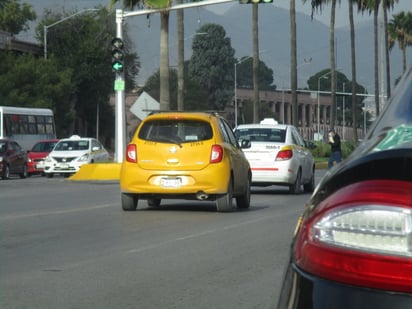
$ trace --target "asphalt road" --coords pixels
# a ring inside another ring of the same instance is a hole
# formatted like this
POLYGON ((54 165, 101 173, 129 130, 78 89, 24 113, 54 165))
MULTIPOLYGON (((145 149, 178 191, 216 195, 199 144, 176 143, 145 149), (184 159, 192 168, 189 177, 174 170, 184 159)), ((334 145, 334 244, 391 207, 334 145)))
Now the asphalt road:
MULTIPOLYGON (((121 211, 119 185, 115 182, 73 182, 61 177, 49 178, 37 176, 25 179, 0 180, 0 308, 209 308, 273 308, 276 304, 291 237, 299 214, 309 194, 290 195, 284 187, 252 188, 252 205, 250 211, 236 211, 232 213, 216 213, 214 203, 174 200, 164 201, 159 209, 147 209, 145 201, 140 202, 138 212, 125 212, 121 211)), ((317 171, 318 178, 325 171, 317 171)))

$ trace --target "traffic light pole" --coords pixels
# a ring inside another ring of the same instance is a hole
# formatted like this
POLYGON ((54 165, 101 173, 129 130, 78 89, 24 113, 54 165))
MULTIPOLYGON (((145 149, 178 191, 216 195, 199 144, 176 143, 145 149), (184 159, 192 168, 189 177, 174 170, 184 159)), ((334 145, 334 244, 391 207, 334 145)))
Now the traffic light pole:
MULTIPOLYGON (((114 158, 116 163, 122 163, 123 161, 126 143, 125 140, 126 135, 125 100, 124 81, 125 83, 124 70, 120 72, 116 72, 116 76, 115 85, 123 85, 123 87, 115 86, 115 154, 114 158)), ((120 9, 116 9, 116 37, 122 40, 123 39, 122 26, 123 20, 127 17, 143 15, 162 12, 165 9, 147 9, 130 12, 124 12, 120 9)), ((207 0, 203 1, 177 5, 167 9, 171 11, 174 10, 197 7, 233 2, 236 0, 207 0)))
MULTIPOLYGON (((115 156, 114 158, 117 163, 123 162, 125 147, 126 126, 125 125, 125 92, 124 87, 115 87, 115 156)), ((116 10, 116 37, 122 39, 123 39, 123 33, 122 29, 123 17, 122 10, 116 10)), ((124 70, 119 71, 121 72, 116 72, 115 85, 116 83, 124 85, 125 81, 124 74, 124 70)))

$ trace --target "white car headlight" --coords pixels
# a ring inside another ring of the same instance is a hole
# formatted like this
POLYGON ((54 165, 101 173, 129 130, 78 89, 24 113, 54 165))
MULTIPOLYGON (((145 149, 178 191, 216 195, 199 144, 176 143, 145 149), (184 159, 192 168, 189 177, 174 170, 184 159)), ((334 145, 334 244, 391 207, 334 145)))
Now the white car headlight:
POLYGON ((80 162, 88 161, 89 159, 89 154, 87 153, 85 154, 84 154, 77 160, 80 162))

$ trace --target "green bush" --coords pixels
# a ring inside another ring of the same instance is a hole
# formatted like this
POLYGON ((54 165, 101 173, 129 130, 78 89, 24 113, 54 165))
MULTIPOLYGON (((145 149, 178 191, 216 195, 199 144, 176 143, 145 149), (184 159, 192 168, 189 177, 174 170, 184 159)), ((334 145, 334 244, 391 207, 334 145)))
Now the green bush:
MULTIPOLYGON (((330 155, 331 150, 331 146, 328 144, 324 142, 320 141, 317 141, 313 143, 315 143, 317 147, 311 150, 312 154, 315 158, 328 158, 330 155)), ((343 159, 348 157, 350 155, 357 145, 355 143, 351 142, 341 142, 342 156, 343 159)))

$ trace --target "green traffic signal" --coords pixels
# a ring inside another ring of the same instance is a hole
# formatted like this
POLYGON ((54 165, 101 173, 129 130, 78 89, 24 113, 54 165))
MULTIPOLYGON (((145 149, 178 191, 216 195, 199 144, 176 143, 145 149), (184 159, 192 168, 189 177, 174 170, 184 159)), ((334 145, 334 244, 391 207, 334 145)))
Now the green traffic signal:
POLYGON ((123 48, 124 48, 123 40, 120 38, 114 38, 111 43, 112 47, 112 71, 118 73, 123 72, 124 68, 124 64, 123 62, 124 56, 124 52, 123 48))
POLYGON ((114 72, 123 72, 124 65, 123 62, 122 62, 118 60, 114 60, 112 63, 112 68, 114 72))

